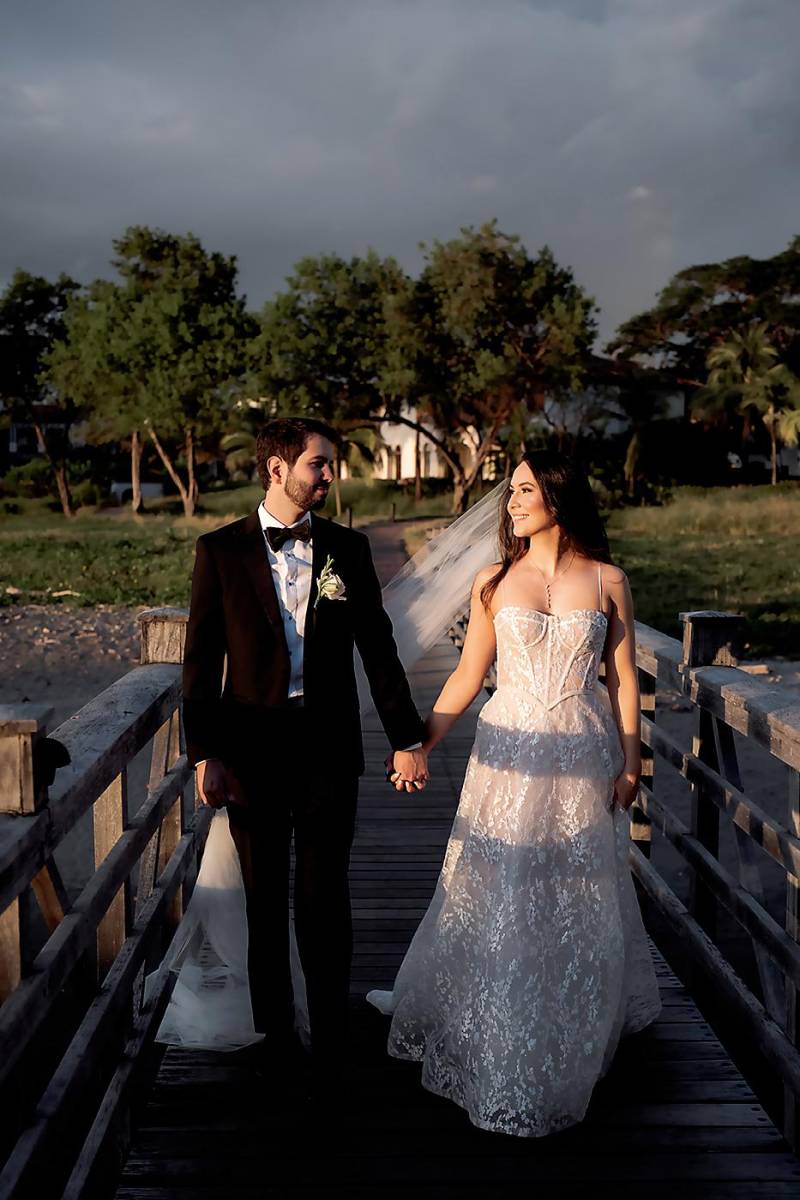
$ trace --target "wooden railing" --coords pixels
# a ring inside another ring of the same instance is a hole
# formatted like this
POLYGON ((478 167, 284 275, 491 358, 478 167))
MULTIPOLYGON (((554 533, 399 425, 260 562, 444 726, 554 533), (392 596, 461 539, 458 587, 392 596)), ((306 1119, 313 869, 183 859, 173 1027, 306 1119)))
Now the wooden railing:
POLYGON ((193 776, 182 751, 180 714, 182 653, 186 614, 177 610, 153 610, 142 615, 141 663, 46 737, 49 712, 39 705, 0 709, 0 1095, 3 1109, 0 1197, 63 1196, 70 1200, 102 1193, 102 1179, 113 1178, 125 1145, 129 1111, 138 1077, 153 1056, 148 1054, 175 978, 163 970, 146 1004, 143 977, 158 966, 180 916, 208 826, 210 810, 195 811, 193 776), (85 814, 91 814, 93 850, 90 878, 77 895, 68 895, 54 857, 85 814), (128 795, 128 764, 150 743, 149 780, 142 796, 128 795))
MULTIPOLYGON (((713 1007, 730 1012, 783 1086, 783 1134, 796 1153, 800 1147, 800 702, 794 692, 756 678, 735 666, 741 618, 733 614, 706 611, 680 613, 684 626, 683 643, 636 622, 637 660, 642 706, 642 778, 636 803, 631 808, 631 866, 636 877, 680 941, 689 960, 692 991, 713 988, 713 1007), (788 768, 787 821, 782 823, 744 793, 733 733, 742 734, 788 768), (717 922, 721 905, 751 937, 760 988, 758 997, 740 978, 717 944, 717 922), (690 750, 656 725, 656 685, 681 694, 694 708, 694 732, 690 750), (688 902, 684 903, 650 862, 653 828, 666 838, 691 869, 688 902), (657 759, 667 761, 687 782, 691 801, 688 825, 657 793, 657 759), (786 899, 782 925, 766 909, 761 867, 770 858, 785 873, 786 899), (719 861, 720 814, 731 822, 738 856, 738 879, 719 861)), ((463 644, 467 619, 463 616, 450 634, 457 645, 463 644)), ((490 693, 497 684, 494 667, 486 682, 490 693)))
MULTIPOLYGON (((46 737, 47 711, 33 706, 0 711, 0 1092, 4 1114, 0 1198, 100 1196, 124 1157, 132 1102, 154 1068, 153 1040, 174 980, 163 968, 145 1004, 143 977, 158 966, 183 909, 208 828, 210 810, 197 810, 180 732, 180 675, 186 612, 166 609, 142 614, 142 663, 46 737), (78 895, 67 895, 53 856, 87 813, 93 822, 94 870, 78 895), (150 774, 144 797, 128 797, 128 766, 139 751, 150 745, 150 774)), ((766 684, 733 666, 737 620, 726 613, 686 613, 684 644, 637 623, 637 659, 642 697, 643 779, 632 815, 631 865, 637 879, 684 944, 701 977, 713 980, 716 999, 741 1017, 759 1050, 784 1084, 784 1133, 796 1149, 800 1095, 798 897, 800 874, 800 706, 791 691, 766 684), (740 732, 786 765, 790 781, 789 816, 785 826, 744 795, 732 735, 740 732), (739 978, 715 942, 717 909, 722 903, 753 940, 762 995, 756 996, 739 978), (680 692, 694 706, 695 732, 691 749, 681 747, 655 720, 656 684, 680 692), (653 831, 660 831, 691 867, 692 885, 686 905, 653 868, 650 859, 653 831), (656 793, 658 757, 672 764, 692 791, 691 819, 687 825, 656 793), (786 872, 786 922, 778 924, 766 910, 758 865, 765 854, 786 872), (738 880, 718 859, 719 814, 733 823, 739 855, 738 880)), ((451 632, 456 643, 463 639, 463 621, 451 632)))

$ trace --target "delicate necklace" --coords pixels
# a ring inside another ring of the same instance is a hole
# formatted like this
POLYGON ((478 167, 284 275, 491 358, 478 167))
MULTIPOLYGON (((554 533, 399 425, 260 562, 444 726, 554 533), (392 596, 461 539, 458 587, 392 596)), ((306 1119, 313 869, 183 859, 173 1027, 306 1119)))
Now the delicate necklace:
MULTIPOLYGON (((531 563, 542 576, 545 583, 547 606, 548 610, 552 611, 551 590, 550 592, 551 584, 546 578, 541 570, 534 562, 531 563)), ((575 552, 573 551, 570 559, 566 567, 558 571, 554 574, 552 582, 554 582, 557 578, 568 570, 574 560, 575 552)))

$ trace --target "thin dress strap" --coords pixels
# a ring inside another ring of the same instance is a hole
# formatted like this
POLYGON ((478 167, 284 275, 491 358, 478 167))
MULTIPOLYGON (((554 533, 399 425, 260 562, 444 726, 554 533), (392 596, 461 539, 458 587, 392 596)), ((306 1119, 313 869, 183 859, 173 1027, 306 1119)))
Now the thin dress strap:
POLYGON ((599 597, 599 608, 602 613, 603 610, 602 580, 602 568, 601 564, 598 564, 598 575, 599 597))

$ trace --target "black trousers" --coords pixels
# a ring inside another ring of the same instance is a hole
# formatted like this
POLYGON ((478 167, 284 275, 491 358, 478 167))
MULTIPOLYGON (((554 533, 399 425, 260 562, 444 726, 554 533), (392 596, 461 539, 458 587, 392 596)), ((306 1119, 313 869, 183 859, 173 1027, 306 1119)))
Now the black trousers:
POLYGON ((348 868, 356 815, 358 775, 336 776, 336 763, 323 761, 316 751, 306 709, 291 706, 274 717, 268 747, 255 747, 258 758, 233 767, 248 800, 248 806, 228 805, 230 829, 239 854, 245 888, 249 938, 248 967, 255 1028, 266 1035, 277 1056, 289 1055, 293 1040, 293 1008, 289 952, 289 890, 291 837, 295 840, 294 912, 297 942, 307 990, 314 1069, 339 1071, 345 1058, 352 937, 348 868))

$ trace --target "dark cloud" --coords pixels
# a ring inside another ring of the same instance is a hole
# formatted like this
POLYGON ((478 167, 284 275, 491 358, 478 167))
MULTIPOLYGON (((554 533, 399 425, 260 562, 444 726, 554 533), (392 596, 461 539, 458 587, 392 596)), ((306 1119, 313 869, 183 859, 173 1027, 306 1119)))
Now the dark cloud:
POLYGON ((547 242, 603 305, 603 334, 649 302, 674 271, 691 262, 741 253, 768 255, 782 248, 798 229, 800 100, 795 82, 800 10, 795 0, 522 0, 296 0, 292 3, 194 0, 6 4, 0 65, 0 279, 19 265, 50 275, 64 269, 84 279, 107 272, 112 238, 132 221, 197 232, 208 246, 239 255, 243 288, 255 305, 276 289, 301 253, 361 253, 369 244, 416 269, 419 241, 453 236, 461 225, 495 217, 533 250, 547 242))

